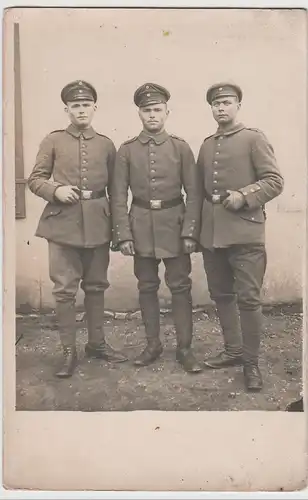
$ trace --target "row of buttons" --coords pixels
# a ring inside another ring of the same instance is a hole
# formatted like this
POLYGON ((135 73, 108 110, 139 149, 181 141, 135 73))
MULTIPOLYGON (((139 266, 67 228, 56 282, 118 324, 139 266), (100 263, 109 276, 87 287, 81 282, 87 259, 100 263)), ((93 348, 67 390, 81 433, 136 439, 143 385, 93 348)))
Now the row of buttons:
MULTIPOLYGON (((87 149, 87 145, 83 142, 84 138, 84 137, 82 134, 80 137, 80 145, 83 150, 81 152, 82 157, 88 156, 87 155, 87 151, 84 151, 87 149)), ((85 166, 89 162, 85 159, 84 158, 81 162, 84 167, 82 168, 82 172, 87 172, 87 168, 85 166)), ((82 179, 83 183, 82 185, 82 189, 87 189, 87 187, 88 187, 86 183, 88 179, 87 177, 83 177, 82 179)))
MULTIPOLYGON (((216 176, 218 175, 218 171, 216 169, 213 173, 214 176, 216 176)), ((218 183, 217 179, 214 179, 213 182, 213 184, 217 184, 218 183)), ((218 162, 216 159, 214 162, 214 165, 218 166, 218 162)), ((217 144, 217 147, 220 147, 221 145, 221 144, 219 141, 217 144)), ((221 153, 218 151, 216 151, 215 155, 219 155, 221 153)), ((214 189, 213 193, 218 193, 218 190, 216 189, 214 189)), ((221 136, 220 135, 219 140, 221 140, 225 137, 221 136)))
MULTIPOLYGON (((156 170, 153 168, 150 170, 151 174, 155 174, 156 170)), ((153 157, 156 154, 152 151, 150 151, 149 155, 153 157)), ((152 149, 154 147, 154 143, 152 142, 150 142, 149 145, 152 149)), ((155 183, 156 181, 155 177, 151 178, 151 182, 155 183)), ((155 164, 155 160, 151 159, 153 160, 150 160, 151 165, 153 165, 155 164)), ((155 191, 157 187, 153 186, 151 187, 152 191, 155 191)), ((153 199, 155 199, 155 195, 153 195, 153 199)))

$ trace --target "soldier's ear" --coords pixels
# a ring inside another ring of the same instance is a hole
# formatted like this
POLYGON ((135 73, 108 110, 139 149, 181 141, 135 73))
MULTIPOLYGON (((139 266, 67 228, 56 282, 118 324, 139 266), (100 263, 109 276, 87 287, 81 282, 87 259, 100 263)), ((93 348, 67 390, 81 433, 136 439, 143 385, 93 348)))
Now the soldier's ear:
POLYGON ((94 111, 98 110, 97 109, 97 104, 95 104, 94 107, 94 111))
POLYGON ((239 111, 241 108, 241 102, 238 102, 238 107, 237 105, 239 111))
POLYGON ((68 108, 69 107, 65 106, 64 110, 67 114, 68 112, 68 108))

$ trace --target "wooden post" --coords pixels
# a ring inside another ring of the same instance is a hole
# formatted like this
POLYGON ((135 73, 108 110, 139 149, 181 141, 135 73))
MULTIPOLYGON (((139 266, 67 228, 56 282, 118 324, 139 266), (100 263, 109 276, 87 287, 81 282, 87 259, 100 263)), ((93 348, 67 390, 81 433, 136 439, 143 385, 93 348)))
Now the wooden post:
POLYGON ((19 24, 14 22, 14 106, 15 144, 15 218, 26 218, 25 193, 26 181, 24 177, 24 165, 23 142, 22 102, 21 79, 20 50, 20 43, 19 24))

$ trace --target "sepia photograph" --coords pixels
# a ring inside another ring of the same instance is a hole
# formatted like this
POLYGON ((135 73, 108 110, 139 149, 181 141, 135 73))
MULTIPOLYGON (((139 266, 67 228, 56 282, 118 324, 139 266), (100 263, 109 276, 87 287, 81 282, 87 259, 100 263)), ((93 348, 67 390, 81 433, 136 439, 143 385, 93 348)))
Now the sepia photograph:
POLYGON ((301 9, 24 8, 8 9, 4 16, 4 50, 11 48, 4 60, 6 152, 11 173, 15 195, 15 226, 14 282, 14 407, 16 412, 165 412, 303 412, 303 338, 307 168, 307 68, 306 11, 301 9))
POLYGON ((164 25, 156 10, 120 10, 115 14, 103 9, 94 16, 90 9, 78 11, 52 9, 26 10, 14 25, 16 224, 17 247, 16 278, 16 408, 23 410, 80 410, 84 411, 137 410, 283 410, 301 394, 302 294, 302 256, 304 227, 305 153, 305 73, 300 69, 306 56, 303 45, 304 21, 301 11, 229 11, 222 26, 214 21, 222 12, 167 11, 164 25), (250 33, 250 43, 242 42, 246 31, 250 33), (141 44, 147 33, 151 43, 141 44))

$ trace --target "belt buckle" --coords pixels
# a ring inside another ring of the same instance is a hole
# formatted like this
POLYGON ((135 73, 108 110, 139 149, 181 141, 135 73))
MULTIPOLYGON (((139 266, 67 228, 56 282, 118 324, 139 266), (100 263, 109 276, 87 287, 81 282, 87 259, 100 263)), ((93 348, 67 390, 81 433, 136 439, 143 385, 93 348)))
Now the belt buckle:
POLYGON ((161 209, 162 204, 162 200, 150 200, 150 205, 151 209, 161 209))
POLYGON ((92 191, 90 190, 83 190, 81 191, 82 193, 82 197, 84 200, 88 200, 91 199, 92 193, 92 191))
POLYGON ((212 202, 215 203, 220 203, 220 195, 216 194, 215 194, 213 195, 212 196, 212 202))

